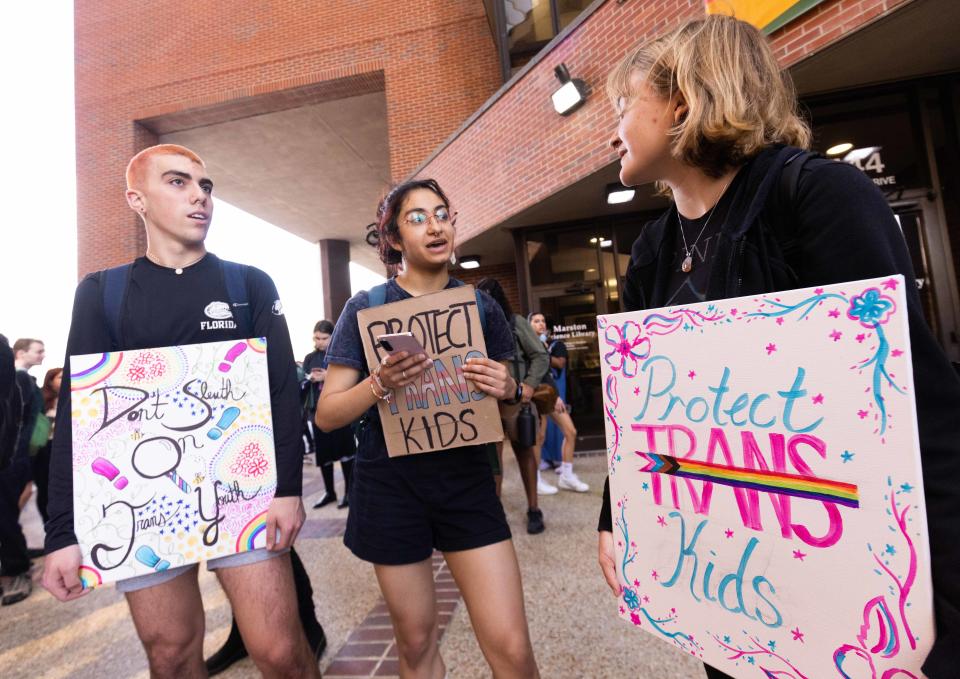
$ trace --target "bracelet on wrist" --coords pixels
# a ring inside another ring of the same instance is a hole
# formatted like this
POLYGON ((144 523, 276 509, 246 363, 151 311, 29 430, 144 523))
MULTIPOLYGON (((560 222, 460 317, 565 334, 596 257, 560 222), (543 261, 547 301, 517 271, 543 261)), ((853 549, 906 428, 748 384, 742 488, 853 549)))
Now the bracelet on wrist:
POLYGON ((392 392, 384 388, 379 379, 372 374, 369 382, 371 390, 374 396, 379 400, 390 402, 392 392), (378 392, 378 387, 380 391, 378 392))
POLYGON ((371 378, 376 384, 379 389, 382 393, 389 393, 392 391, 386 387, 383 382, 379 375, 379 371, 375 371, 377 372, 371 374, 371 378))

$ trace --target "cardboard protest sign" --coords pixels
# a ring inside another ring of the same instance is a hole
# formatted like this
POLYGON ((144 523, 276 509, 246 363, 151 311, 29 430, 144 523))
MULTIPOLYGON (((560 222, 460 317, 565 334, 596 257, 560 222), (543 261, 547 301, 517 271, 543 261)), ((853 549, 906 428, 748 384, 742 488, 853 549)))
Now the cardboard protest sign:
POLYGON ((618 607, 622 618, 735 677, 921 677, 920 667, 934 639, 928 544, 903 277, 896 277, 671 308, 603 316, 598 319, 617 569, 623 588, 618 607))
POLYGON ((423 372, 418 380, 401 390, 394 390, 390 403, 379 401, 378 408, 389 456, 414 454, 503 440, 503 434, 497 401, 471 385, 464 377, 462 367, 468 358, 487 356, 474 287, 464 285, 437 292, 359 311, 357 315, 368 369, 372 371, 387 354, 378 344, 379 335, 411 332, 433 361, 433 368, 423 372))
POLYGON ((71 356, 74 526, 83 556, 81 577, 85 588, 265 546, 266 512, 277 486, 265 338, 71 356))

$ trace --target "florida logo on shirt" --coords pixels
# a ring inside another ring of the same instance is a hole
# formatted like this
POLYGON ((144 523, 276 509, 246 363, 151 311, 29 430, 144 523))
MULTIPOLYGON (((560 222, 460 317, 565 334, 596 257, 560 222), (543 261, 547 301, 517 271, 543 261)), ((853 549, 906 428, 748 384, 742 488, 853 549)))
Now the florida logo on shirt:
POLYGON ((227 302, 213 301, 204 308, 204 314, 212 321, 201 321, 200 328, 202 330, 235 329, 237 324, 232 320, 233 315, 227 302))
POLYGON ((213 301, 206 306, 204 310, 205 315, 210 318, 216 320, 223 320, 233 317, 232 313, 228 304, 224 302, 217 301, 213 301))

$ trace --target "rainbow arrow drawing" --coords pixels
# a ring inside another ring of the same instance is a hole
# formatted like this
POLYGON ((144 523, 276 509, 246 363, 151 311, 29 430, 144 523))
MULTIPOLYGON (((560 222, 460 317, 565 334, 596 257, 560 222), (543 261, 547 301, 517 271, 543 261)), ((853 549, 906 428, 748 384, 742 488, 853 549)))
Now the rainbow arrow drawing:
POLYGON ((700 480, 725 485, 834 503, 855 508, 859 507, 858 487, 854 484, 771 471, 748 469, 657 454, 634 451, 646 463, 639 471, 700 480))

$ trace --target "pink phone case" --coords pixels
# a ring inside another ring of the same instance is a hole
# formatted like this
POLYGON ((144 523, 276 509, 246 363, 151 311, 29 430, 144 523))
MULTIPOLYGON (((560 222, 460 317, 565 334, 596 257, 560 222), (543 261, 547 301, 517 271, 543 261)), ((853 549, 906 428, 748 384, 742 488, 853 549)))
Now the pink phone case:
POLYGON ((426 354, 426 350, 421 345, 410 333, 400 333, 396 334, 387 334, 378 336, 377 339, 381 346, 391 356, 401 351, 407 351, 410 356, 421 354, 426 354), (385 339, 388 343, 390 348, 383 344, 385 339))

